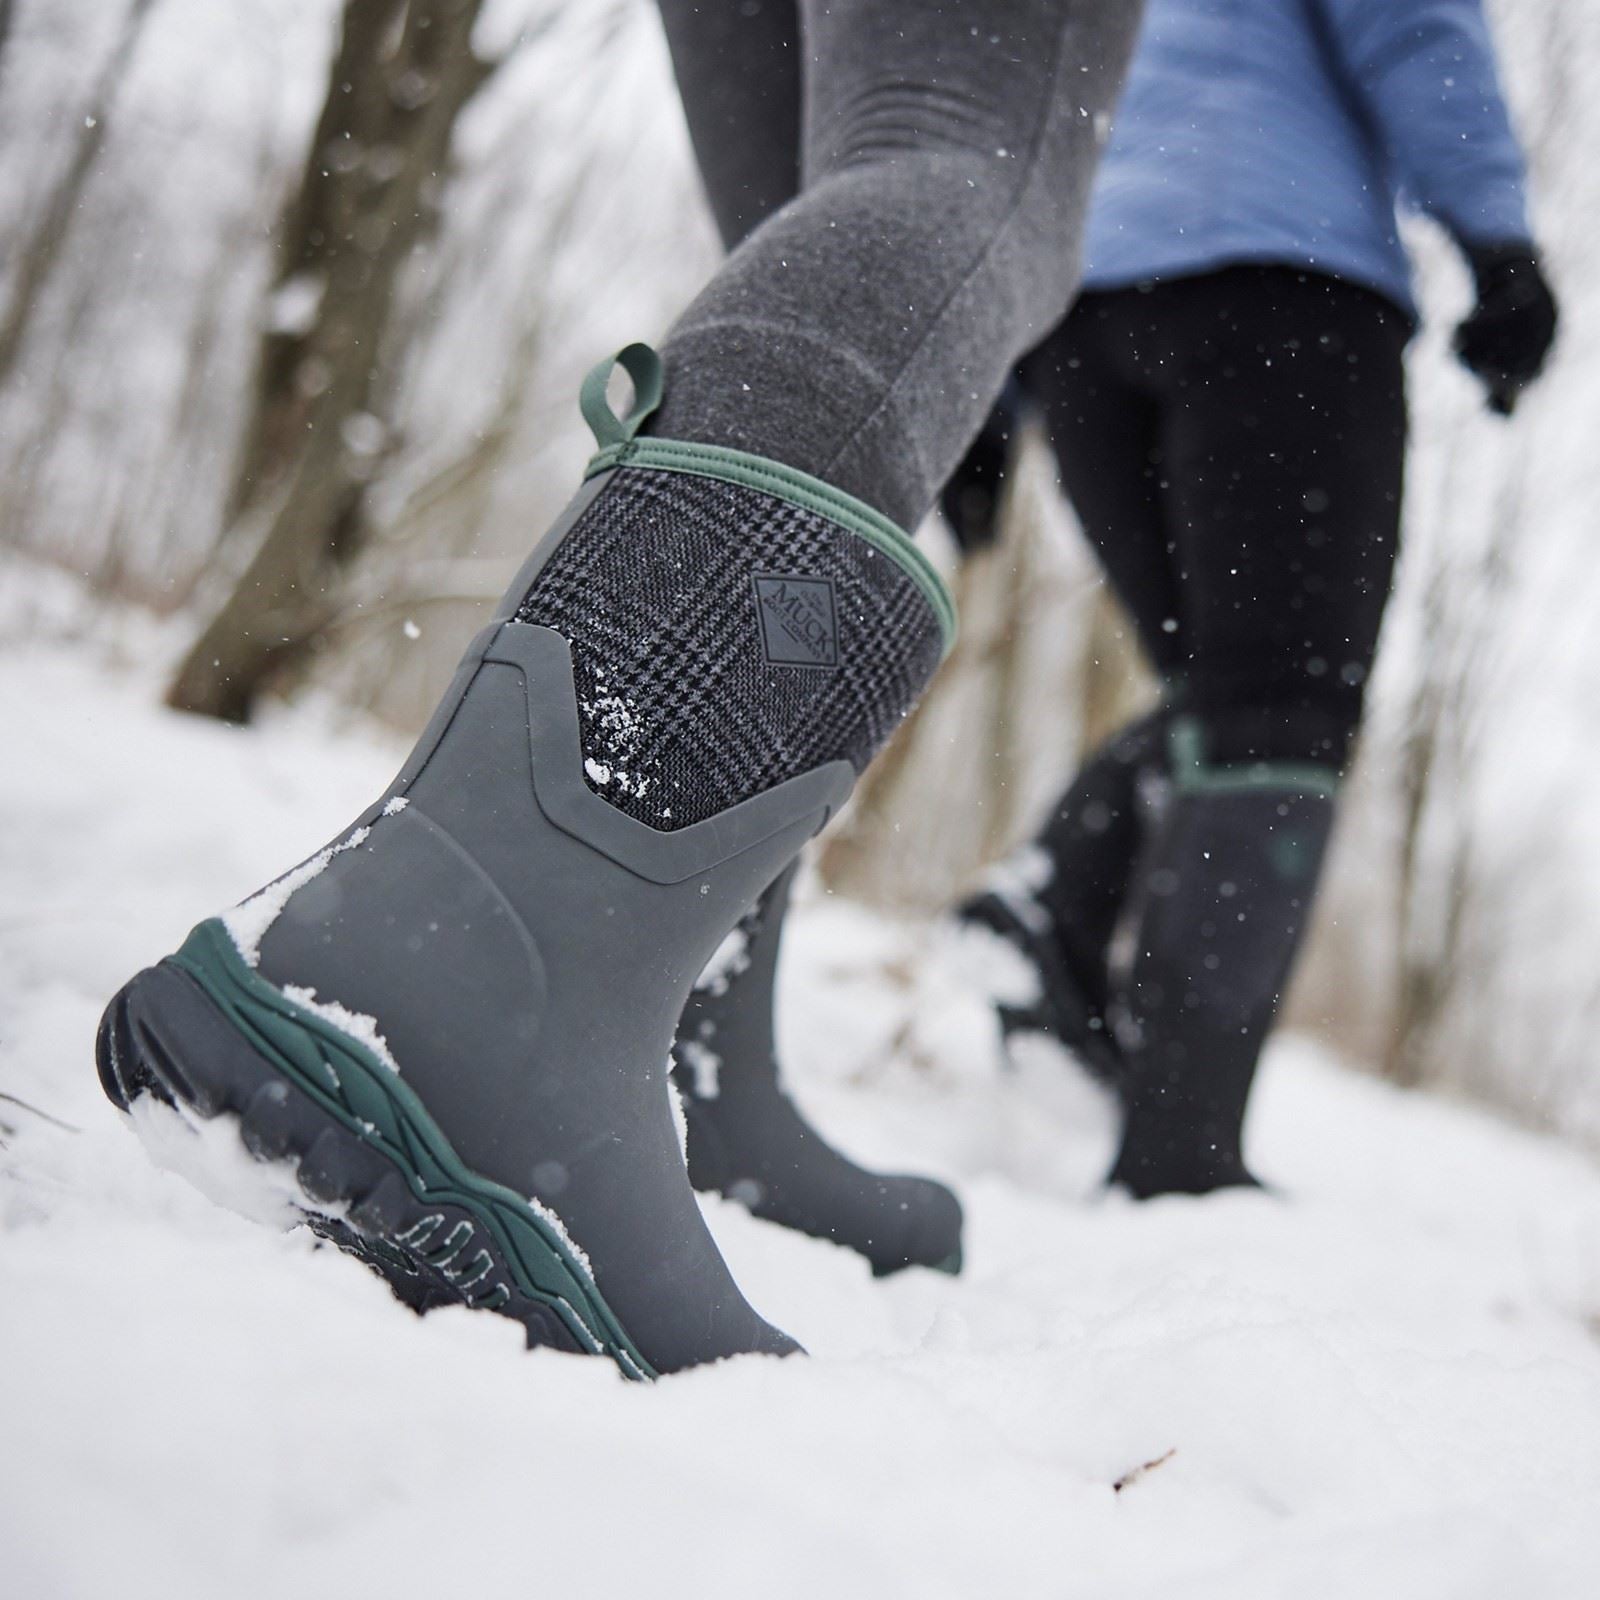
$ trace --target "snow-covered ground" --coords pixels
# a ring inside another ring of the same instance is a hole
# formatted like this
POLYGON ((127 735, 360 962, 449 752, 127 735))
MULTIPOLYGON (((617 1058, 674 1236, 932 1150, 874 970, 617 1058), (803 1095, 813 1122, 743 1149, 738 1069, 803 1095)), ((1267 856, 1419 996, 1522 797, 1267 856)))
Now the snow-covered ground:
POLYGON ((980 1596, 1554 1600, 1600 1594, 1600 1174, 1578 1154, 1444 1101, 1402 1095, 1286 1040, 1271 1057, 1252 1127, 1253 1158, 1278 1192, 1136 1206, 1093 1194, 1104 1138, 1095 1106, 1052 1061, 1000 1078, 970 999, 911 934, 813 896, 794 924, 784 1032, 801 1097, 842 1144, 867 1157, 924 1166, 957 1181, 969 1209, 968 1271, 959 1281, 919 1272, 878 1284, 854 1257, 714 1206, 711 1219, 753 1302, 810 1346, 810 1360, 736 1362, 645 1386, 625 1384, 608 1363, 523 1351, 515 1325, 458 1311, 414 1319, 358 1266, 325 1247, 245 1223, 151 1166, 95 1085, 91 1035, 108 994, 189 927, 337 832, 391 774, 396 748, 313 707, 238 733, 155 710, 159 641, 133 631, 83 644, 0 644, 0 1594, 10 1597, 436 1597, 485 1588, 550 1596, 980 1596))

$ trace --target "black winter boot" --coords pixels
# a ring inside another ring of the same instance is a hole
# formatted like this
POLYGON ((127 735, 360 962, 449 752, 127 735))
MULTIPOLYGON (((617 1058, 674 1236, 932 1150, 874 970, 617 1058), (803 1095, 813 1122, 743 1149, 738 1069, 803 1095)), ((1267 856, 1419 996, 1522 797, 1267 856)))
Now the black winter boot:
POLYGON ((1043 1032, 1073 1052, 1098 1079, 1115 1086, 1124 1071, 1107 1021, 1110 949, 1148 828, 1153 795, 1144 791, 1165 780, 1167 731, 1173 712, 1164 705, 1116 734, 1080 770, 1036 838, 991 874, 989 886, 959 905, 956 915, 964 927, 995 934, 1020 954, 1030 975, 1026 996, 1015 992, 994 997, 1004 1038, 1043 1032))
POLYGON ((802 473, 745 453, 634 435, 660 399, 660 364, 643 345, 619 357, 636 383, 636 406, 621 420, 605 404, 606 362, 584 384, 583 407, 601 445, 582 490, 524 567, 393 785, 338 839, 228 914, 199 924, 178 953, 136 976, 107 1009, 97 1051, 103 1086, 119 1107, 153 1094, 191 1117, 228 1119, 256 1158, 289 1166, 307 1211, 421 1304, 444 1297, 518 1318, 533 1343, 611 1356, 629 1375, 646 1376, 742 1352, 784 1353, 797 1348, 743 1300, 698 1212, 678 1141, 667 1078, 668 1051, 693 982, 728 932, 830 816, 931 675, 954 622, 944 588, 904 534, 867 506, 802 473))
POLYGON ((774 1037, 774 993, 783 922, 795 869, 789 868, 742 921, 723 958, 702 976, 683 1014, 674 1051, 674 1072, 686 1113, 689 1176, 695 1187, 737 1199, 758 1217, 847 1247, 866 1257, 878 1277, 918 1264, 953 1273, 961 1266, 962 1209, 948 1187, 926 1178, 872 1174, 834 1150, 808 1123, 781 1087, 774 1037))
POLYGON ((1110 1180, 1142 1198, 1169 1192, 1198 1194, 1226 1186, 1255 1184, 1240 1149, 1242 1125, 1256 1064, 1278 1009, 1305 928, 1333 820, 1337 773, 1325 765, 1267 761, 1207 762, 1198 750, 1199 724, 1182 721, 1173 729, 1172 793, 1139 868, 1130 907, 1131 957, 1114 979, 1109 1009, 1124 1070, 1125 1135, 1110 1180))

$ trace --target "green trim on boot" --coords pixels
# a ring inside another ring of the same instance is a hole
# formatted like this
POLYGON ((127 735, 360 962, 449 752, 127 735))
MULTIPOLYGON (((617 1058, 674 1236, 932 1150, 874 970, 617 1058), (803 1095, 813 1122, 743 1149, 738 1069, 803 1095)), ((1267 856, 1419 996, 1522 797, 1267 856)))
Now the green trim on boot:
POLYGON ((1203 732, 1198 718, 1182 715, 1174 720, 1169 731, 1169 755, 1172 780, 1179 792, 1203 794, 1237 793, 1279 790, 1299 795, 1337 796, 1341 777, 1335 768, 1308 761, 1260 760, 1214 763, 1206 758, 1203 732))
POLYGON ((582 1346, 611 1356, 627 1377, 646 1378, 657 1376, 606 1305, 588 1269, 550 1215, 527 1198, 466 1168, 419 1098, 390 1066, 349 1032, 299 1004, 247 965, 222 921, 210 918, 194 929, 171 961, 190 975, 260 1056, 348 1131, 380 1153, 405 1176, 416 1196, 431 1203, 452 1203, 476 1216, 495 1239, 500 1257, 522 1293, 551 1308, 582 1346))
POLYGON ((863 539, 900 565, 921 591, 938 619, 945 656, 953 647, 957 631, 956 607, 950 592, 935 568, 906 532, 868 504, 812 475, 768 458, 729 448, 677 440, 636 437, 639 429, 661 402, 662 376, 659 356, 645 344, 633 344, 591 369, 582 386, 579 404, 600 448, 586 465, 585 479, 620 466, 685 473, 741 485, 825 516, 863 539), (635 402, 626 415, 618 418, 605 399, 605 385, 616 365, 622 365, 635 384, 635 402))

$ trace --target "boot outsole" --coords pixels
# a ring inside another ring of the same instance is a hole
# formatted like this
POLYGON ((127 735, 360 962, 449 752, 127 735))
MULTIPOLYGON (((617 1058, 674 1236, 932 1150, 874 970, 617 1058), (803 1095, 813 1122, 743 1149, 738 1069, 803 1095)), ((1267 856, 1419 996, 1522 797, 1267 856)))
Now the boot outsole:
POLYGON ((256 1160, 291 1167, 305 1220, 315 1231, 380 1274, 400 1300, 418 1312, 453 1304, 499 1313, 523 1324, 529 1346, 610 1356, 630 1379, 656 1376, 601 1298, 586 1265, 550 1218, 526 1199, 467 1168, 402 1078, 356 1037, 292 1001, 245 964, 221 922, 198 926, 178 954, 136 975, 114 998, 101 1020, 95 1052, 102 1087, 124 1112, 147 1093, 190 1117, 233 1120, 245 1151, 256 1160))

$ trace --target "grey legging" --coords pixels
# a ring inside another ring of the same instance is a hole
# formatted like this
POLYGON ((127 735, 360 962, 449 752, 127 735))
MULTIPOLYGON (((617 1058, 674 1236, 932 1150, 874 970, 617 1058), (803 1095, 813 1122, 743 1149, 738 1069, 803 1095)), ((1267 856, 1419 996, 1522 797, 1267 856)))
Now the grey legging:
POLYGON ((667 397, 652 430, 660 436, 733 447, 783 461, 857 495, 905 527, 918 522, 975 434, 1014 362, 1062 318, 1077 280, 1083 211, 1100 141, 1135 39, 1139 0, 661 0, 661 9, 700 169, 731 256, 666 339, 667 397))

